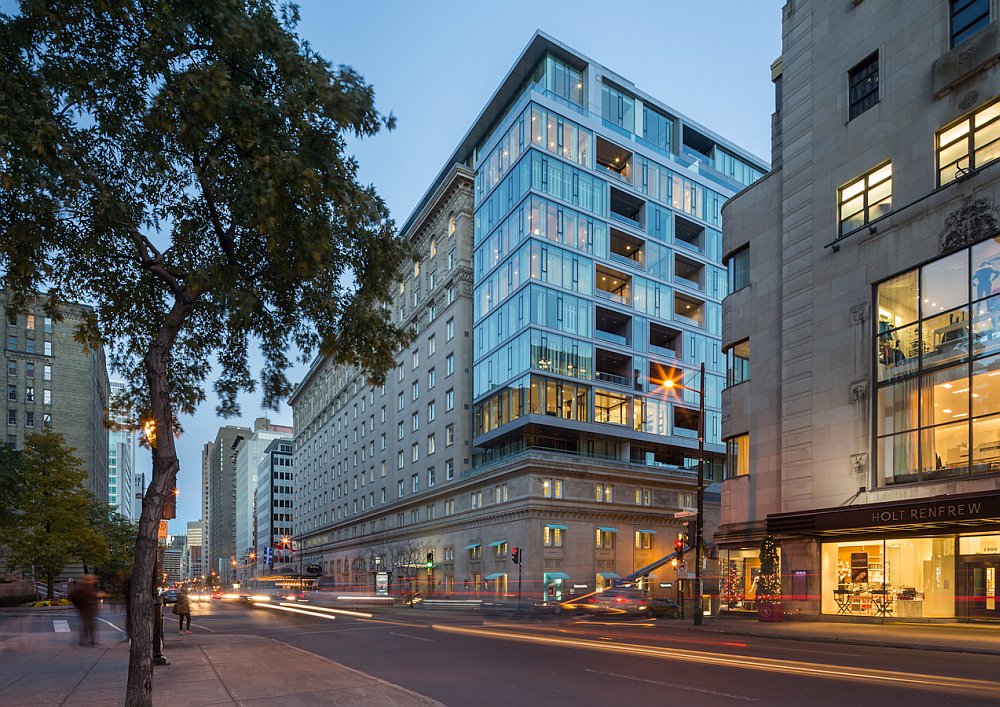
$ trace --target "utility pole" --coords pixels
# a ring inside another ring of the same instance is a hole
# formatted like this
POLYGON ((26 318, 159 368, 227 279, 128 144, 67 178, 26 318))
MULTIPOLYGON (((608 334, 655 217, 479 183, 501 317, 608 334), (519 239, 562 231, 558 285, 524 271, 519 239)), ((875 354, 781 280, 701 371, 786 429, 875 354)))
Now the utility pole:
POLYGON ((702 625, 703 614, 702 565, 703 524, 704 504, 704 447, 705 425, 705 365, 702 361, 700 369, 699 398, 700 402, 698 432, 698 467, 697 490, 697 512, 695 528, 695 606, 694 625, 702 625))

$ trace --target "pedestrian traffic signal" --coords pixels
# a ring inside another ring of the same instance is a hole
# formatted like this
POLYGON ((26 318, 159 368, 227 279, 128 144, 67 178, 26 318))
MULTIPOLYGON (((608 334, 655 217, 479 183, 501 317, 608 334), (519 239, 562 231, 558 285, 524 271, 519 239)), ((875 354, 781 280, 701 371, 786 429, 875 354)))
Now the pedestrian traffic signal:
POLYGON ((425 565, 427 570, 432 570, 434 566, 434 555, 433 551, 429 551, 426 555, 426 561, 425 565))
POLYGON ((676 554, 678 560, 683 560, 683 554, 684 542, 682 539, 678 538, 674 543, 676 554))
POLYGON ((512 550, 511 559, 514 564, 519 564, 521 559, 521 549, 518 547, 514 547, 512 550))

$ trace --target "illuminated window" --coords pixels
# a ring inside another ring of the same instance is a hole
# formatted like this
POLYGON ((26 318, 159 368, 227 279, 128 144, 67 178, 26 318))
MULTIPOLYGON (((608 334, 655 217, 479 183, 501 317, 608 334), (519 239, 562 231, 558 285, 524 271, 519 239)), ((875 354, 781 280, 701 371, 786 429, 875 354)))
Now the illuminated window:
POLYGON ((600 503, 613 503, 613 484, 596 483, 595 486, 595 500, 600 503))
POLYGON ((841 236, 881 217, 890 211, 892 206, 892 163, 887 163, 856 179, 839 189, 838 195, 840 230, 841 236))
POLYGON ((992 102, 937 133, 938 184, 943 185, 958 179, 1000 157, 1000 99, 992 102))
POLYGON ((614 540, 616 532, 615 528, 598 527, 595 532, 595 548, 600 549, 614 549, 614 540))
POLYGON ((549 525, 547 524, 543 526, 543 545, 546 547, 563 547, 566 528, 561 525, 549 525))
POLYGON ((732 478, 749 475, 750 469, 749 434, 744 434, 731 438, 726 441, 727 453, 726 478, 732 478))
POLYGON ((563 485, 561 479, 544 478, 542 482, 543 490, 543 496, 546 498, 550 498, 561 499, 563 492, 563 485))
POLYGON ((652 548, 652 531, 644 530, 637 530, 635 533, 635 549, 647 550, 652 548))

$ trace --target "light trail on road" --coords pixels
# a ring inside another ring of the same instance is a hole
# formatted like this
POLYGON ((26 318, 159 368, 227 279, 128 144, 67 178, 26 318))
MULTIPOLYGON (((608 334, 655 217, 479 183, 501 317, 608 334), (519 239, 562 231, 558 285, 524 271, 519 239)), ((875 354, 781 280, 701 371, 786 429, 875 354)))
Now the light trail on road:
POLYGON ((667 660, 673 660, 710 665, 714 667, 726 667, 809 677, 883 684, 890 683, 938 692, 962 691, 977 694, 1000 694, 1000 683, 991 681, 842 666, 759 657, 743 657, 673 648, 566 638, 484 628, 452 626, 433 624, 432 629, 444 633, 585 650, 667 660))

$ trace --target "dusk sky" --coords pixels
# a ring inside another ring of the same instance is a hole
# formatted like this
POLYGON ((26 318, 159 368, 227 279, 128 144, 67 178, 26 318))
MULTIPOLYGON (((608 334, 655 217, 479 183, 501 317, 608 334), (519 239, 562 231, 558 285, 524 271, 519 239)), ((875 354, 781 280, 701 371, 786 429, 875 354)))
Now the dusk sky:
MULTIPOLYGON (((388 204, 397 224, 403 224, 537 28, 620 74, 677 111, 766 160, 770 154, 770 117, 775 105, 769 67, 780 53, 781 0, 711 0, 697 4, 672 0, 641 2, 448 2, 302 0, 300 34, 331 63, 351 65, 375 87, 378 110, 396 115, 397 129, 350 146, 359 163, 362 181, 373 183, 388 204)), ((196 416, 181 420, 186 432, 177 442, 180 459, 178 517, 171 524, 171 533, 184 534, 187 521, 201 518, 201 448, 223 424, 251 425, 255 417, 266 416, 276 423, 290 425, 293 419, 287 406, 277 413, 261 410, 259 393, 243 397, 241 418, 217 419, 212 392, 196 416)), ((149 451, 138 449, 137 471, 149 475, 149 451)), ((303 364, 288 372, 293 383, 299 381, 309 365, 303 364)))

